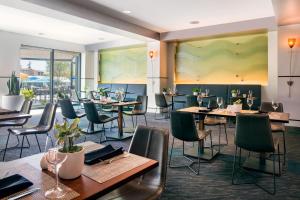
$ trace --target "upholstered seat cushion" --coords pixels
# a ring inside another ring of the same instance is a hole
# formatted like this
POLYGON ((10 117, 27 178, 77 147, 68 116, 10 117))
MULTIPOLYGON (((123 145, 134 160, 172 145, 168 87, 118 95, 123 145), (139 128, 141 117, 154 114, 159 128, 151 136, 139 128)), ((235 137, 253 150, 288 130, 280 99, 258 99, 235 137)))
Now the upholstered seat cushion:
POLYGON ((37 127, 25 128, 16 128, 8 129, 9 132, 15 135, 21 135, 36 134, 45 133, 49 131, 49 126, 35 126, 37 127))
POLYGON ((80 118, 84 117, 85 115, 86 117, 86 113, 81 111, 77 111, 75 112, 77 117, 80 118))
POLYGON ((99 121, 100 119, 101 123, 104 123, 112 121, 118 118, 119 117, 110 117, 106 115, 99 115, 99 121))
POLYGON ((285 126, 281 123, 271 123, 271 128, 272 132, 284 132, 285 130, 285 126))
POLYGON ((201 130, 197 129, 199 139, 202 140, 206 138, 211 132, 211 130, 201 130))
POLYGON ((226 124, 226 118, 222 117, 214 118, 216 117, 206 117, 204 121, 204 124, 208 126, 210 126, 221 125, 226 124))

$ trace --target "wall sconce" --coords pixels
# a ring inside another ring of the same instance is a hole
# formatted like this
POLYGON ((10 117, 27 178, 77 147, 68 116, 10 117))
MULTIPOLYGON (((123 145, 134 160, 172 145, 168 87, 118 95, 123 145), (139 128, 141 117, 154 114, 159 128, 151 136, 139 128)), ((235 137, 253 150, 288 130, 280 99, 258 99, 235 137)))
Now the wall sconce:
POLYGON ((154 78, 153 63, 153 59, 155 56, 155 52, 152 50, 148 52, 148 54, 151 60, 151 72, 152 86, 152 92, 154 92, 154 85, 155 83, 154 78))
POLYGON ((293 54, 292 50, 294 46, 296 43, 296 38, 288 38, 288 44, 291 50, 290 54, 290 58, 289 73, 289 81, 287 81, 287 83, 289 87, 289 97, 291 97, 291 86, 293 85, 294 81, 292 81, 292 76, 291 78, 292 74, 292 52, 293 54))
POLYGON ((152 60, 154 56, 154 51, 150 50, 152 51, 149 51, 149 56, 152 60))

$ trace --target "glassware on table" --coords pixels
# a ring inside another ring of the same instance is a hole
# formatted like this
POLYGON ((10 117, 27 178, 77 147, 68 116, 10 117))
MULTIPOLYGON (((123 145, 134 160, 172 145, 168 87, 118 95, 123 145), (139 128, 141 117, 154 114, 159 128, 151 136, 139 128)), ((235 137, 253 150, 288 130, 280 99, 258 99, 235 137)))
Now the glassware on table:
POLYGON ((67 154, 59 154, 59 149, 60 147, 55 144, 55 147, 53 148, 48 149, 48 151, 47 152, 47 148, 49 145, 49 137, 47 137, 45 149, 45 157, 47 162, 51 165, 51 169, 53 169, 55 170, 56 178, 56 183, 55 187, 50 189, 45 192, 45 197, 48 199, 59 199, 64 197, 67 192, 68 191, 65 191, 61 188, 59 186, 58 173, 59 169, 66 160, 67 158, 67 154))
POLYGON ((203 99, 201 95, 198 95, 197 98, 198 104, 200 108, 202 105, 203 99))
POLYGON ((248 97, 247 100, 247 104, 249 108, 250 111, 253 104, 253 98, 252 97, 248 97))
POLYGON ((125 95, 125 94, 124 90, 120 88, 121 89, 116 90, 115 93, 115 97, 118 102, 120 102, 124 101, 125 95))
POLYGON ((209 94, 209 89, 205 89, 205 95, 208 96, 209 94))
POLYGON ((279 105, 280 104, 274 101, 272 101, 272 107, 274 110, 275 113, 277 109, 278 109, 279 105))
POLYGON ((253 93, 252 90, 249 90, 248 95, 249 98, 252 98, 253 97, 253 93))
POLYGON ((217 97, 218 110, 219 109, 220 109, 223 104, 223 98, 221 97, 217 97))

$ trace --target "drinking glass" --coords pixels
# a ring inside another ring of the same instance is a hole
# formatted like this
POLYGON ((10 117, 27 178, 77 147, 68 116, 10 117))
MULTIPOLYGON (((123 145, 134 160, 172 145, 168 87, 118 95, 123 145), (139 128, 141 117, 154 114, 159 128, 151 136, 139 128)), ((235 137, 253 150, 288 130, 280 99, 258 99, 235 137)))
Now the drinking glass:
POLYGON ((247 100, 247 104, 249 107, 249 109, 250 111, 253 104, 253 98, 252 97, 248 97, 247 100))
POLYGON ((57 143, 56 143, 54 148, 50 148, 47 152, 47 148, 49 144, 49 137, 47 137, 45 149, 45 157, 47 161, 51 166, 52 167, 50 168, 55 170, 56 178, 56 183, 55 187, 50 189, 45 192, 45 197, 48 199, 59 199, 63 197, 64 197, 67 191, 65 191, 61 188, 59 186, 58 173, 59 169, 65 161, 67 158, 67 154, 60 154, 58 153, 60 146, 57 146, 57 143))
POLYGON ((205 89, 205 95, 208 96, 209 94, 209 89, 205 89))
POLYGON ((275 113, 277 109, 278 109, 279 105, 280 104, 274 101, 272 101, 272 106, 274 110, 275 113))
POLYGON ((203 100, 201 95, 198 95, 197 98, 197 100, 200 108, 202 105, 203 100))
POLYGON ((223 104, 223 98, 221 97, 217 97, 218 110, 219 109, 220 109, 223 104))

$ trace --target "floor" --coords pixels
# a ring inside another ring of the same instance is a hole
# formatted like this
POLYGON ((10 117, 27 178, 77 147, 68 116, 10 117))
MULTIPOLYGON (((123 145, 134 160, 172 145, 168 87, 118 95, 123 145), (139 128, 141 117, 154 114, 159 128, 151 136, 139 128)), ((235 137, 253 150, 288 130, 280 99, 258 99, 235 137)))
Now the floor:
MULTIPOLYGON (((273 199, 283 200, 288 199, 300 199, 300 128, 289 128, 286 135, 288 156, 287 157, 288 161, 282 176, 276 179, 277 189, 276 195, 270 195, 265 192, 253 184, 231 185, 231 178, 234 149, 233 139, 234 135, 234 128, 228 128, 229 145, 222 147, 221 152, 215 159, 210 162, 201 164, 200 176, 194 175, 188 168, 168 168, 167 181, 166 188, 161 199, 212 199, 273 199)), ((155 120, 153 114, 147 114, 148 126, 152 126, 169 129, 169 120, 155 120)), ((34 137, 30 137, 31 148, 24 150, 23 156, 31 155, 39 152, 36 141, 34 137)), ((271 176, 267 175, 258 175, 259 176, 258 183, 269 189, 272 184, 271 176)), ((181 142, 176 141, 175 146, 176 147, 174 160, 177 164, 185 162, 181 156, 181 142)), ((19 155, 19 150, 11 150, 7 152, 5 161, 17 159, 19 155)), ((7 130, 3 127, 0 131, 0 148, 4 147, 7 135, 7 130)), ((107 142, 117 147, 122 146, 127 149, 131 140, 126 140, 121 142, 107 142)), ((28 124, 34 124, 38 121, 40 114, 34 111, 34 115, 28 124)), ((213 132, 213 142, 217 145, 218 137, 218 133, 216 128, 212 128, 213 132)), ((88 135, 87 139, 97 142, 99 139, 99 135, 88 135)), ((110 124, 107 124, 107 136, 111 132, 116 132, 118 128, 109 129, 110 124)), ((132 126, 130 118, 125 118, 126 126, 128 127, 132 126)), ((45 142, 45 136, 39 136, 39 140, 43 146, 45 142)), ((81 122, 81 127, 84 127, 88 124, 84 118, 81 122)), ((15 138, 8 143, 11 145, 17 143, 15 138)), ((242 181, 250 179, 247 175, 243 175, 242 181)), ((142 116, 138 121, 139 124, 144 124, 142 116)), ((221 143, 225 143, 225 138, 223 133, 221 143)), ((60 122, 62 119, 60 113, 57 118, 60 122)), ((0 151, 0 157, 2 161, 3 153, 0 151)), ((186 143, 187 148, 193 144, 186 143)), ((81 137, 77 142, 84 141, 81 137)), ((170 143, 173 137, 170 134, 170 143)), ((117 125, 116 121, 113 126, 117 125)), ((248 152, 244 152, 244 155, 248 152)))

